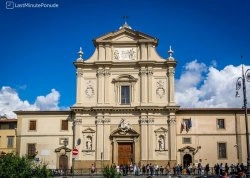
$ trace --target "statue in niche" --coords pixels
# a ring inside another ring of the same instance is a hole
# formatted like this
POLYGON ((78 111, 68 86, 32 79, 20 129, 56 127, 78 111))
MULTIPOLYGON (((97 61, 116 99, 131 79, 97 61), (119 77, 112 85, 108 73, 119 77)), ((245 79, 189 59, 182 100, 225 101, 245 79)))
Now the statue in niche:
POLYGON ((92 150, 92 144, 91 137, 87 137, 86 146, 87 151, 88 150, 92 150))
POLYGON ((159 150, 164 150, 164 138, 162 137, 160 137, 158 143, 159 141, 159 150))

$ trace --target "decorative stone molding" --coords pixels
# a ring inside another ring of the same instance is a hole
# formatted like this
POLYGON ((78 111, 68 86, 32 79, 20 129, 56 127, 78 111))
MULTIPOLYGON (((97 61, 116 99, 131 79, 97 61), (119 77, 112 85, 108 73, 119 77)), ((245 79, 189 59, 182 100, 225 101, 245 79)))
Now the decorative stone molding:
POLYGON ((95 125, 101 124, 105 124, 110 122, 110 119, 108 118, 96 118, 95 123, 97 124, 95 125))
POLYGON ((161 80, 157 82, 157 86, 156 93, 160 98, 163 98, 164 94, 165 96, 164 82, 161 80))
POLYGON ((104 69, 103 74, 105 76, 110 76, 110 71, 106 69, 104 69))
POLYGON ((112 141, 116 141, 116 138, 123 138, 125 137, 134 138, 134 140, 138 140, 135 138, 138 138, 140 134, 131 128, 132 129, 130 129, 126 132, 124 132, 118 128, 119 129, 114 130, 110 135, 110 139, 111 137, 112 141))
POLYGON ((161 127, 159 128, 154 131, 155 133, 155 137, 157 141, 156 147, 155 151, 169 151, 166 148, 166 142, 167 142, 166 138, 168 130, 165 128, 161 127))
POLYGON ((149 69, 147 73, 148 73, 148 75, 152 76, 153 74, 153 70, 149 69))
POLYGON ((176 123, 176 118, 169 118, 167 121, 168 124, 171 125, 175 125, 176 123))
POLYGON ((114 60, 136 60, 137 53, 136 52, 136 48, 115 48, 114 51, 113 56, 114 60))
POLYGON ((168 120, 167 121, 169 125, 175 125, 176 123, 176 118, 168 118, 168 120))
POLYGON ((168 68, 167 74, 168 78, 170 76, 174 76, 175 72, 175 69, 173 68, 168 68))
POLYGON ((150 124, 154 123, 154 118, 140 118, 139 123, 142 124, 150 124))
POLYGON ((139 76, 147 75, 148 72, 144 69, 140 69, 139 72, 139 76))
POLYGON ((79 77, 83 76, 83 69, 81 68, 77 68, 76 74, 78 78, 79 77))
POLYGON ((95 135, 95 130, 91 129, 92 128, 88 128, 82 131, 83 135, 83 152, 86 152, 93 151, 95 147, 94 142, 95 144, 95 139, 94 141, 95 135))
POLYGON ((78 125, 82 124, 82 118, 76 118, 75 120, 74 118, 74 122, 77 126, 78 125))
POLYGON ((97 69, 97 71, 96 75, 99 76, 103 76, 105 74, 104 69, 97 69))
POLYGON ((125 119, 121 119, 121 121, 118 128, 123 132, 127 132, 128 131, 131 129, 130 126, 129 122, 124 120, 125 119))
POLYGON ((86 85, 85 94, 87 97, 88 98, 92 98, 93 97, 95 93, 92 81, 89 80, 86 85))

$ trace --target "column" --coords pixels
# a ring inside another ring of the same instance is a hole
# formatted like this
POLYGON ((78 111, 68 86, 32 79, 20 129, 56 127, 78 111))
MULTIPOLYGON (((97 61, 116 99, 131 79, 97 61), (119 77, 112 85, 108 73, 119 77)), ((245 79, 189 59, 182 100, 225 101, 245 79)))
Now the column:
POLYGON ((168 123, 169 132, 167 133, 169 133, 168 138, 169 136, 168 148, 169 146, 169 159, 172 160, 176 160, 176 120, 175 113, 170 113, 168 117, 167 123, 168 123))

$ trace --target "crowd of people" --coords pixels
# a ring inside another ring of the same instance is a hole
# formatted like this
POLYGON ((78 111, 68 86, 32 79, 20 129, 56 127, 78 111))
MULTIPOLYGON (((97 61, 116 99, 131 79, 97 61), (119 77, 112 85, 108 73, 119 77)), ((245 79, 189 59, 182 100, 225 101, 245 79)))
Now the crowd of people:
POLYGON ((210 164, 202 165, 201 163, 195 164, 188 164, 188 165, 184 167, 180 164, 176 164, 172 167, 171 168, 169 163, 168 163, 164 166, 156 164, 151 164, 151 163, 144 165, 136 164, 135 162, 134 164, 130 163, 132 164, 121 165, 117 165, 113 164, 112 167, 125 176, 128 175, 142 175, 153 176, 164 175, 168 175, 172 174, 177 175, 187 174, 192 175, 214 175, 219 176, 223 178, 228 178, 230 175, 237 176, 240 178, 242 178, 246 177, 246 166, 243 165, 243 163, 239 164, 240 163, 233 165, 235 164, 228 165, 227 163, 223 164, 224 163, 218 163, 213 166, 208 165, 210 164))

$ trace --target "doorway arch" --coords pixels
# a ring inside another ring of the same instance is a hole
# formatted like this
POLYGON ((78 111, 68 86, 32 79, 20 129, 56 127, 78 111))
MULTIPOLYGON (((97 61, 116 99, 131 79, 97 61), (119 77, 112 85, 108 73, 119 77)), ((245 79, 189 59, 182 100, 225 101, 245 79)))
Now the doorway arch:
POLYGON ((192 156, 189 154, 185 154, 183 157, 183 168, 185 168, 192 163, 192 156))

